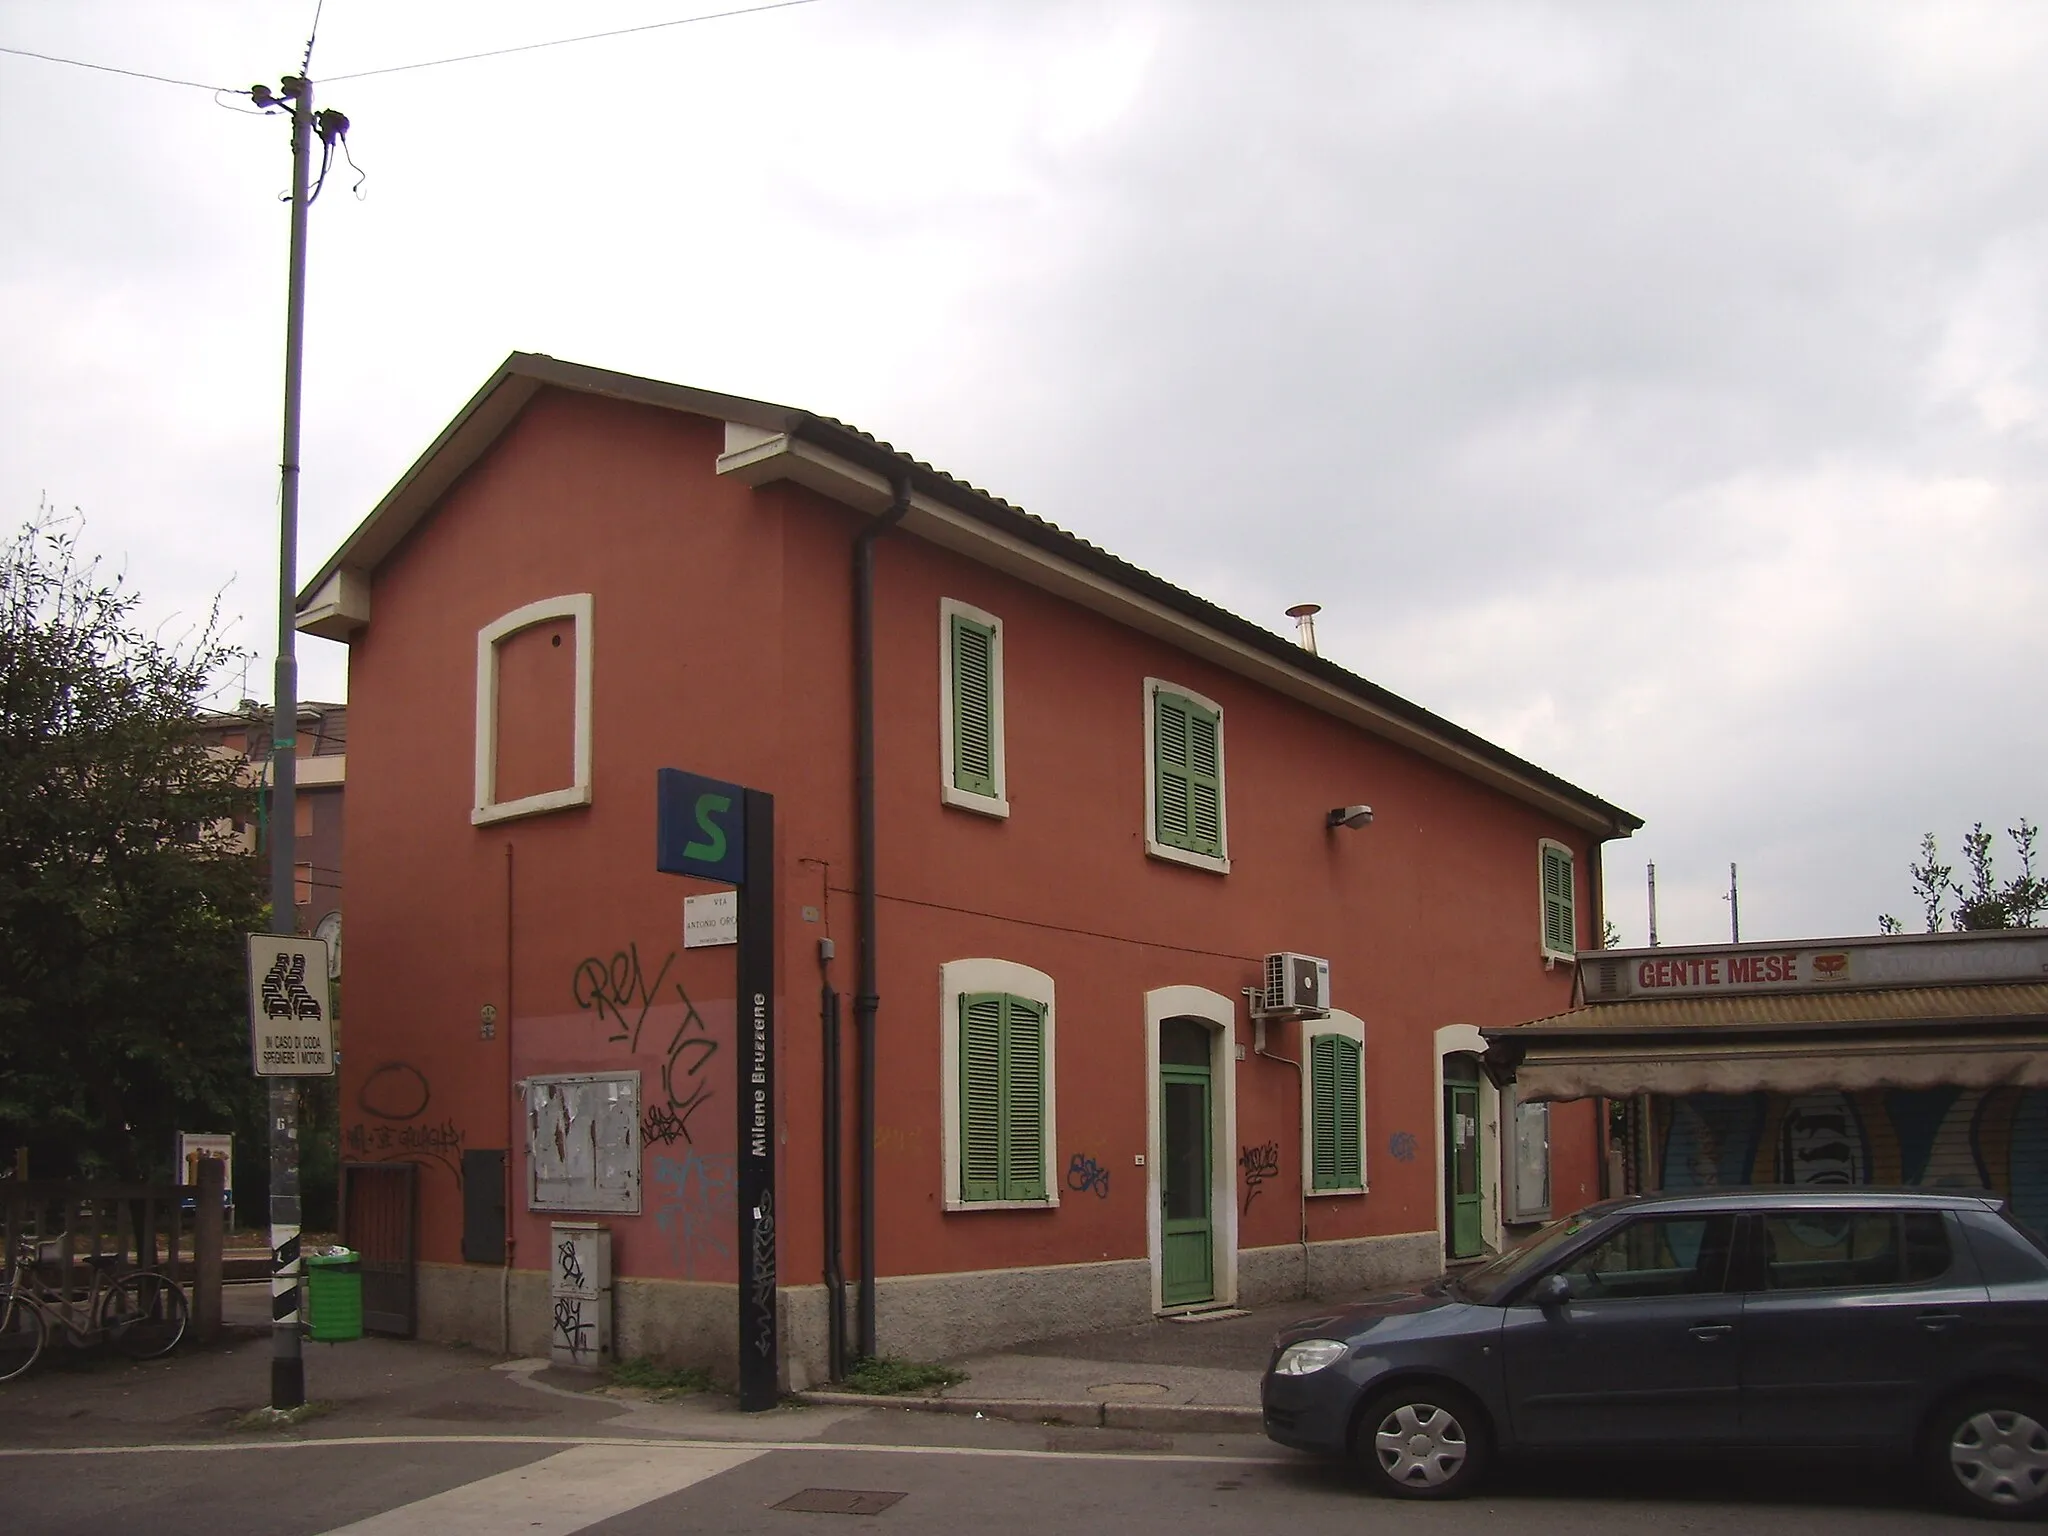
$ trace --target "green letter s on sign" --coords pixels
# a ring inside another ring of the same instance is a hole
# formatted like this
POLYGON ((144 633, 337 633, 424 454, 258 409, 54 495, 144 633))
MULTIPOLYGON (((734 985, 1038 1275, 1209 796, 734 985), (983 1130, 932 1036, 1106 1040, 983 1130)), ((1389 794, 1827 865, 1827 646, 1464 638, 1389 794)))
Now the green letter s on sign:
POLYGON ((725 831, 711 819, 729 810, 732 803, 728 796, 716 794, 705 794, 698 797, 694 809, 694 819, 703 836, 703 840, 691 840, 684 849, 684 858, 715 862, 723 858, 727 847, 725 831))

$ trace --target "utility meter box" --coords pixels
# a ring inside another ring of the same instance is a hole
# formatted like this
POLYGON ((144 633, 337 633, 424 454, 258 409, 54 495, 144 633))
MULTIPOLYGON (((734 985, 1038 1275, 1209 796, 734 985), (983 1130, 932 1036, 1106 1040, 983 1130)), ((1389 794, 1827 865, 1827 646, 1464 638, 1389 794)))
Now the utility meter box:
POLYGON ((551 1222, 550 1298, 551 1304, 550 1361, 557 1366, 593 1369, 610 1360, 612 1349, 612 1300, 611 1234, 607 1225, 589 1222, 551 1222))

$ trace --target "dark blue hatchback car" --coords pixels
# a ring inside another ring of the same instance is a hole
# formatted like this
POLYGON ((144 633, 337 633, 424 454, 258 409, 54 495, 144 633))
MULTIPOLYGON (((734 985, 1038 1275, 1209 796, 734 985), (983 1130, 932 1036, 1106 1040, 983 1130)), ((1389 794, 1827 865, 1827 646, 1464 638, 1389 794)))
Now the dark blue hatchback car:
POLYGON ((1585 1452, 1734 1448, 1866 1450, 1913 1457, 1949 1501, 1987 1516, 2024 1517, 2048 1510, 2048 1250, 1992 1195, 1948 1191, 1799 1188, 1719 1190, 1603 1202, 1551 1224, 1501 1259, 1410 1292, 1372 1297, 1297 1323, 1279 1337, 1261 1389, 1267 1435, 1302 1450, 1356 1458, 1386 1493, 1417 1498, 1455 1497, 1471 1490, 1496 1452, 1543 1449, 1585 1452))

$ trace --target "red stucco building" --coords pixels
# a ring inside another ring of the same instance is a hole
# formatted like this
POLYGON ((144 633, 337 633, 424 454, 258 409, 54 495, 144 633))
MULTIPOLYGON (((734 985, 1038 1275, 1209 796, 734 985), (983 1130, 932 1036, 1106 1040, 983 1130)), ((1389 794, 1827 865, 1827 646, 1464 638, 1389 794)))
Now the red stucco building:
POLYGON ((544 1348, 549 1332, 547 1223, 582 1219, 610 1228, 617 1348, 729 1366, 734 1355, 736 1117, 733 950, 684 944, 684 896, 708 889, 654 868, 656 772, 665 766, 771 791, 775 798, 777 1073, 773 1123, 783 1357, 790 1378, 816 1381, 825 1371, 824 1016, 827 992, 848 1000, 842 1072, 845 1273, 857 1278, 863 937, 873 972, 874 1346, 927 1358, 1176 1308, 1251 1303, 1431 1272, 1518 1221, 1600 1193, 1601 1142, 1593 1104, 1518 1109, 1476 1071, 1481 1029, 1565 1010, 1573 966, 1558 963, 1600 932, 1599 844, 1641 825, 1633 816, 1303 649, 838 423, 787 409, 515 353, 306 587, 300 626, 350 644, 349 957, 342 1113, 368 1155, 416 1163, 419 1325, 422 1333, 544 1348), (864 937, 856 548, 870 533, 874 924, 864 937), (1328 961, 1326 1011, 1255 1021, 1252 990, 1276 951, 1328 961), (1369 825, 1332 825, 1331 811, 1374 808, 1369 825))

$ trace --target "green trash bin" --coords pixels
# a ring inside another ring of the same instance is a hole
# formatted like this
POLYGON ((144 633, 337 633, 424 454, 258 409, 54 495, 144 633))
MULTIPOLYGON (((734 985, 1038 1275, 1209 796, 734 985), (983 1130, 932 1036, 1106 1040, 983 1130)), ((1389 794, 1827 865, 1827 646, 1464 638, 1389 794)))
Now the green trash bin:
POLYGON ((359 1253, 342 1249, 333 1253, 309 1255, 305 1258, 308 1309, 310 1314, 308 1337, 323 1342, 353 1341, 362 1338, 362 1279, 359 1253))

